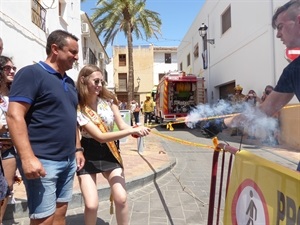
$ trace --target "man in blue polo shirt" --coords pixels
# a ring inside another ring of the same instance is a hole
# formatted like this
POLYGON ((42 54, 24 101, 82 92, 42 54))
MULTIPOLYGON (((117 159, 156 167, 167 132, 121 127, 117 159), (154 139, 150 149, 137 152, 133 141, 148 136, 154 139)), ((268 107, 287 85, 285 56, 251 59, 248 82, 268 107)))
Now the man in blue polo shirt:
POLYGON ((73 64, 78 58, 78 38, 68 32, 61 30, 56 30, 48 36, 46 48, 47 58, 44 62, 40 62, 20 69, 16 75, 10 91, 9 98, 10 102, 7 114, 7 121, 10 133, 18 154, 18 166, 23 178, 27 194, 29 213, 31 224, 57 224, 61 225, 65 224, 65 219, 68 203, 72 197, 73 180, 76 169, 81 169, 84 163, 84 158, 82 152, 76 151, 76 147, 81 151, 79 139, 78 141, 76 109, 78 102, 77 92, 73 81, 65 72, 72 68, 73 64))

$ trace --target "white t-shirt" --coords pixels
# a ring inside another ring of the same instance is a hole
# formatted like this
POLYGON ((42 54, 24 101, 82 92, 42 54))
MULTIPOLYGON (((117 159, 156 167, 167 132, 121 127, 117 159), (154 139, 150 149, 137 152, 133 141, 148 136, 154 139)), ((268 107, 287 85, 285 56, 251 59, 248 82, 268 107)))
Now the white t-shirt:
POLYGON ((3 125, 7 125, 6 118, 6 114, 8 107, 8 105, 9 101, 7 96, 1 96, 0 99, 1 97, 0 108, 0 121, 3 125))
POLYGON ((137 108, 139 104, 137 103, 131 103, 131 112, 134 112, 136 108, 137 108))

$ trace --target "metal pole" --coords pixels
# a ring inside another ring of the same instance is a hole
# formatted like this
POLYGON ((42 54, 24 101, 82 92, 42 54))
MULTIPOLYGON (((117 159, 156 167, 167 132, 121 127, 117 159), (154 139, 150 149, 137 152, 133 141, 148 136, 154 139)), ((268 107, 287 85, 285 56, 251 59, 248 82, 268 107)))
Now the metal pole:
POLYGON ((139 154, 143 154, 144 148, 144 137, 141 137, 137 138, 137 146, 138 152, 139 154))

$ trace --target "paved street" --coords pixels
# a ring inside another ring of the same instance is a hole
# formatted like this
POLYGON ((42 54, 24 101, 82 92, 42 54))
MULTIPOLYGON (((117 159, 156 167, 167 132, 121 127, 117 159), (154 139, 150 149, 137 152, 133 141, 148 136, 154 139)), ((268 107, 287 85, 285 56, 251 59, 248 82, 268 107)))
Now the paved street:
MULTIPOLYGON (((207 218, 209 202, 210 179, 212 158, 213 153, 212 149, 205 147, 193 146, 192 143, 200 143, 204 145, 212 145, 211 139, 204 138, 199 130, 188 130, 175 127, 175 131, 169 131, 164 128, 156 127, 160 134, 171 136, 174 140, 170 140, 151 134, 147 139, 147 143, 151 145, 151 138, 160 141, 162 146, 170 158, 176 161, 175 167, 160 178, 154 177, 151 183, 141 188, 136 189, 129 192, 130 224, 133 225, 202 225, 207 224, 207 218), (179 144, 178 139, 183 139, 187 144, 179 144)), ((255 143, 245 139, 242 143, 247 143, 241 145, 242 149, 248 150, 265 158, 291 168, 295 170, 300 153, 291 149, 287 150, 281 147, 275 148, 260 146, 255 143)), ((97 224, 102 225, 116 225, 115 216, 109 215, 109 201, 104 200, 99 203, 98 219, 97 224)), ((83 207, 68 210, 67 224, 78 225, 84 224, 83 219, 83 207)), ((226 131, 219 136, 220 141, 225 140, 229 142, 232 146, 239 148, 240 137, 231 137, 226 131)), ((14 220, 20 224, 29 224, 27 217, 14 220)), ((12 224, 11 220, 4 224, 12 224)), ((154 134, 157 129, 153 129, 154 134)))

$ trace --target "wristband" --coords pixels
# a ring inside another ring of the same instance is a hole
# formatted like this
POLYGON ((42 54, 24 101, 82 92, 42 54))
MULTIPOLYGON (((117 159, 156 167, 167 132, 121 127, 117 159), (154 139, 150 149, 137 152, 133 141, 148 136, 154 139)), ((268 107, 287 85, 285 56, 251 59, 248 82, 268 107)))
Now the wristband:
POLYGON ((76 152, 80 152, 78 151, 84 152, 84 148, 82 147, 78 148, 76 148, 76 152))

